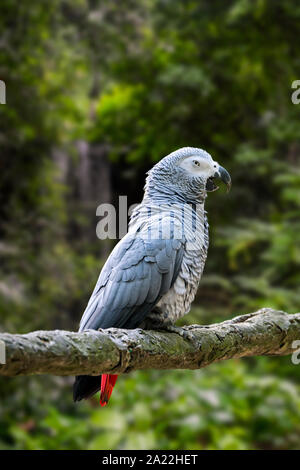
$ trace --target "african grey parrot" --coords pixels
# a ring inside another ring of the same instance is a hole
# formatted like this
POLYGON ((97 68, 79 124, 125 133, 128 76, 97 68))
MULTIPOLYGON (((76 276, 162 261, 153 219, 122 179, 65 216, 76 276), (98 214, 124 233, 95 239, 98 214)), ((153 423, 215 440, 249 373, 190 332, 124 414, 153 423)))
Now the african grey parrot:
MULTIPOLYGON (((143 200, 132 213, 127 234, 119 242, 112 251, 103 268, 81 320, 79 330, 115 327, 131 329, 139 327, 147 329, 165 329, 183 334, 184 330, 174 326, 175 321, 189 312, 191 304, 195 296, 205 263, 209 243, 208 224, 204 204, 207 192, 218 189, 213 180, 218 177, 230 188, 231 180, 229 173, 222 167, 203 149, 186 147, 173 152, 161 160, 148 172, 143 200)), ((74 402, 91 396, 101 389, 100 402, 102 406, 107 404, 118 375, 103 374, 102 376, 77 376, 73 388, 74 402)))

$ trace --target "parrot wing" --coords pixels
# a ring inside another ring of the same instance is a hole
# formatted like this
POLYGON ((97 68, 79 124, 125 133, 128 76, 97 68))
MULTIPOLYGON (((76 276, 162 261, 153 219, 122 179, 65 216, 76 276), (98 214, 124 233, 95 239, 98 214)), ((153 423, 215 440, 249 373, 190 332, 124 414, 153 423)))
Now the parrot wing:
POLYGON ((115 327, 135 328, 139 326, 162 296, 170 289, 175 281, 180 270, 184 249, 184 241, 176 239, 160 239, 150 240, 128 233, 116 246, 110 255, 101 272, 91 297, 81 320, 79 331, 86 329, 93 329, 115 327))

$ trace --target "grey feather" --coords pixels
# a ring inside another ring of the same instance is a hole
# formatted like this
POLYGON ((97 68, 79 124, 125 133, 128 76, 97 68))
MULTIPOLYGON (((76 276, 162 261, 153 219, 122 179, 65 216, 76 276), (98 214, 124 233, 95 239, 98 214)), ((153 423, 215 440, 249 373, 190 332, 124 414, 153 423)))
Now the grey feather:
POLYGON ((152 168, 148 174, 143 201, 132 213, 128 233, 116 246, 103 267, 80 324, 80 331, 87 328, 106 328, 111 326, 133 328, 139 326, 155 306, 155 314, 171 323, 187 313, 194 298, 204 267, 208 246, 208 225, 204 208, 204 201, 206 197, 206 181, 199 177, 192 177, 178 165, 185 157, 198 156, 216 166, 209 154, 201 149, 186 147, 166 156, 152 168), (178 237, 174 233, 178 228, 182 228, 182 235, 178 237), (165 228, 170 228, 169 236, 165 236, 165 228), (188 203, 188 212, 184 211, 188 203), (195 232, 194 226, 198 227, 195 232))
MULTIPOLYGON (((105 328, 123 324, 126 316, 125 323, 129 321, 131 315, 135 314, 137 325, 142 323, 147 312, 171 286, 171 282, 174 276, 174 268, 176 259, 180 254, 180 249, 173 250, 171 257, 160 255, 159 260, 161 264, 163 259, 163 273, 154 257, 148 257, 147 253, 151 250, 160 253, 166 252, 166 244, 171 242, 167 240, 155 240, 154 245, 145 244, 143 238, 135 238, 132 243, 128 243, 127 238, 131 236, 127 234, 118 244, 125 244, 125 249, 120 249, 112 252, 101 272, 94 291, 82 318, 79 331, 89 328, 105 328), (162 274, 170 270, 169 285, 164 284, 164 289, 161 293, 162 274), (108 270, 109 265, 114 267, 111 271, 111 278, 108 270), (122 278, 115 273, 122 272, 122 278), (169 260, 168 267, 165 260, 169 260), (148 305, 143 307, 142 302, 148 305)), ((181 250, 183 250, 183 244, 181 244, 181 250)))

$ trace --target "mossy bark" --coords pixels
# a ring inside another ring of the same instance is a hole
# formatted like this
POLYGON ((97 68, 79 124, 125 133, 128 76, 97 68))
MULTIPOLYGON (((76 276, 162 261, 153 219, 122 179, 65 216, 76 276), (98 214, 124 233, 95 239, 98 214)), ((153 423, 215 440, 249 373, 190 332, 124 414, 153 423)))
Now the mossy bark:
POLYGON ((294 352, 293 342, 300 339, 300 313, 293 315, 270 309, 263 309, 257 312, 240 316, 224 322, 205 326, 195 325, 184 327, 191 335, 191 339, 185 339, 178 334, 141 329, 129 330, 112 328, 98 331, 90 330, 79 333, 58 330, 50 331, 39 331, 23 334, 0 333, 0 340, 4 341, 6 352, 6 364, 0 365, 0 375, 7 376, 38 374, 70 375, 110 373, 119 374, 141 369, 198 369, 219 361, 235 358, 264 355, 287 355, 294 352))

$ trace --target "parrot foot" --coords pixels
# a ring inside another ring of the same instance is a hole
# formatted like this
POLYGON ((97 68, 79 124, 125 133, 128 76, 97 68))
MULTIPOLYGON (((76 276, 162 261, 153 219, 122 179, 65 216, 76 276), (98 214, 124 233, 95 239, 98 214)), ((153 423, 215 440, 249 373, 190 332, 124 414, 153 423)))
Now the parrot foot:
POLYGON ((142 325, 140 325, 141 328, 147 330, 165 331, 178 334, 185 339, 190 341, 194 339, 192 331, 188 331, 188 327, 183 328, 175 325, 168 322, 162 321, 160 311, 159 314, 155 314, 153 311, 144 321, 142 325))
POLYGON ((180 327, 173 325, 165 325, 159 328, 160 330, 178 334, 185 339, 191 341, 193 338, 193 333, 181 327, 180 327))

